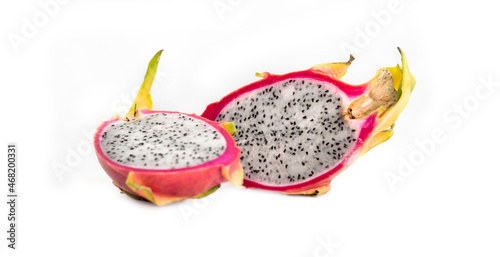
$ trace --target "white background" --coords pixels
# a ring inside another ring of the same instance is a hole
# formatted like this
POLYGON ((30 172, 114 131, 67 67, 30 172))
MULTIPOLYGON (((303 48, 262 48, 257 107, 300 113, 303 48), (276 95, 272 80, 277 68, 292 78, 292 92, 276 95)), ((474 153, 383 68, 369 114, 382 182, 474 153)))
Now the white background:
POLYGON ((72 0, 46 9, 37 1, 3 1, 0 5, 0 57, 2 174, 0 178, 1 200, 7 195, 6 146, 8 142, 18 143, 18 251, 6 248, 7 204, 0 204, 0 256, 111 256, 408 256, 500 256, 500 225, 499 112, 500 89, 498 7, 493 1, 310 1, 219 0, 197 1, 90 1, 72 0), (331 192, 319 197, 296 197, 270 192, 240 188, 227 184, 205 200, 189 200, 161 207, 133 200, 120 193, 98 164, 89 137, 100 122, 117 113, 124 114, 141 83, 149 60, 160 48, 164 50, 152 95, 155 109, 202 113, 205 106, 237 88, 256 80, 255 72, 267 71, 278 74, 310 68, 313 64, 347 60, 346 45, 351 47, 356 59, 343 80, 354 85, 370 80, 378 68, 396 65, 401 59, 395 47, 400 46, 407 55, 410 67, 418 82, 407 107, 397 122, 393 138, 361 158, 333 181, 331 192), (431 142, 433 133, 441 133, 443 138, 431 142), (388 183, 387 177, 397 178, 396 183, 388 183))

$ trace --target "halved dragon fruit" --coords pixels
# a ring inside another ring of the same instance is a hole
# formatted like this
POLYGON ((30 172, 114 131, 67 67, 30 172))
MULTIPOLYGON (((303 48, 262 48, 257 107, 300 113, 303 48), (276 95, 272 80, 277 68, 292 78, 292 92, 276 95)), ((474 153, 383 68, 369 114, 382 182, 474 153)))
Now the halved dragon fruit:
POLYGON ((241 185, 243 181, 243 172, 240 160, 240 151, 230 133, 236 132, 233 122, 216 122, 191 114, 167 111, 152 111, 152 101, 149 93, 158 65, 162 50, 151 59, 144 82, 128 114, 124 118, 116 116, 109 120, 104 122, 98 127, 94 137, 94 144, 100 164, 112 179, 114 184, 131 197, 147 200, 159 205, 194 197, 201 197, 213 192, 224 182, 228 181, 236 185, 241 185))
POLYGON ((241 160, 245 173, 244 186, 251 188, 259 188, 293 194, 318 195, 328 191, 332 179, 370 149, 393 136, 394 122, 407 104, 416 81, 409 71, 405 54, 398 48, 402 56, 402 66, 390 67, 378 70, 374 78, 362 85, 350 85, 338 80, 344 75, 353 58, 344 63, 330 63, 317 65, 308 70, 279 75, 266 73, 256 74, 262 79, 239 89, 222 98, 219 102, 213 103, 208 106, 202 116, 215 121, 229 120, 235 122, 238 132, 234 137, 238 146, 242 149, 241 160))

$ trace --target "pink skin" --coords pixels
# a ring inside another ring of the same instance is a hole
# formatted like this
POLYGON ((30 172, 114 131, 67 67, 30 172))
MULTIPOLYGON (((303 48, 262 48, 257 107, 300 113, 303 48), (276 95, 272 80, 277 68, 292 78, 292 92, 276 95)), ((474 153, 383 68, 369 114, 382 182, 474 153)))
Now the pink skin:
MULTIPOLYGON (((321 175, 311 180, 298 184, 286 186, 271 186, 260 184, 250 180, 244 179, 243 186, 250 188, 259 188, 273 191, 277 191, 292 194, 310 193, 314 194, 314 189, 323 188, 319 193, 323 193, 327 191, 331 180, 356 160, 358 154, 362 147, 364 142, 370 135, 373 131, 377 112, 363 119, 349 122, 359 133, 358 139, 351 153, 344 158, 337 166, 321 175)), ((346 101, 350 102, 365 92, 368 86, 368 84, 353 86, 319 73, 314 72, 310 70, 305 70, 281 75, 277 75, 266 73, 264 78, 234 91, 217 102, 210 104, 201 116, 211 120, 215 120, 224 107, 234 99, 243 94, 277 82, 293 79, 312 79, 333 84, 341 91, 345 93, 347 97, 346 101)))
MULTIPOLYGON (((211 188, 228 180, 239 175, 236 173, 241 172, 241 165, 239 161, 241 151, 236 146, 231 136, 220 124, 195 115, 183 114, 192 118, 202 120, 212 126, 223 135, 226 140, 227 144, 225 152, 217 158, 206 163, 192 167, 166 170, 162 169, 155 169, 135 168, 122 165, 108 158, 104 153, 100 145, 100 139, 105 128, 121 119, 117 118, 104 122, 98 127, 94 137, 94 144, 99 162, 109 176, 112 178, 115 185, 131 194, 139 196, 150 200, 144 192, 130 188, 126 183, 127 179, 134 184, 150 188, 153 194, 156 204, 160 205, 166 203, 196 196, 203 193, 211 188)), ((168 113, 177 114, 180 112, 159 111, 143 110, 140 112, 144 115, 155 113, 168 113)))

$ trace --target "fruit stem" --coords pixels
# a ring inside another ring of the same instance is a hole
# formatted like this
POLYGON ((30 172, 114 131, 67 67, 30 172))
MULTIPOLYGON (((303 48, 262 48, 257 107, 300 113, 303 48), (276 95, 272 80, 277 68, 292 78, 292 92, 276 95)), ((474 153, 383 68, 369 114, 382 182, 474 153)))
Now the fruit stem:
POLYGON ((368 91, 353 101, 342 115, 350 119, 360 119, 364 118, 368 116, 379 109, 386 110, 393 106, 397 101, 397 91, 395 90, 393 81, 391 73, 385 68, 383 68, 374 86, 368 91))

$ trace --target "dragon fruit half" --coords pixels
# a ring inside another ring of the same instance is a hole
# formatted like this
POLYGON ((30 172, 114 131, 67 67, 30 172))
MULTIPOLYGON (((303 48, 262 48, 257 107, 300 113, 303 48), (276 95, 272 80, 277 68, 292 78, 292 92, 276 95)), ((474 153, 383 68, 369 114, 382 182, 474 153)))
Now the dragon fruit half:
POLYGON ((153 57, 149 64, 147 73, 143 84, 128 114, 124 118, 116 116, 104 122, 98 127, 94 137, 94 144, 99 162, 106 172, 112 179, 114 184, 125 193, 133 198, 144 199, 159 205, 194 197, 202 197, 216 190, 222 182, 230 181, 233 185, 241 185, 243 181, 243 172, 240 160, 240 151, 230 133, 235 134, 235 128, 233 122, 215 122, 195 115, 166 111, 152 111, 152 102, 149 92, 154 79, 162 50, 153 57))
POLYGON ((208 106, 202 116, 215 121, 233 121, 236 125, 237 133, 234 137, 237 144, 242 150, 240 158, 245 172, 243 185, 250 188, 259 188, 291 194, 318 195, 329 191, 331 180, 371 148, 389 139, 393 134, 394 122, 407 104, 412 90, 415 84, 415 79, 409 71, 405 54, 398 48, 402 57, 402 66, 390 67, 379 69, 374 78, 362 85, 349 85, 339 80, 345 73, 353 58, 344 63, 330 63, 317 65, 307 70, 278 75, 267 73, 256 73, 262 79, 241 88, 224 97, 219 101, 208 106))

